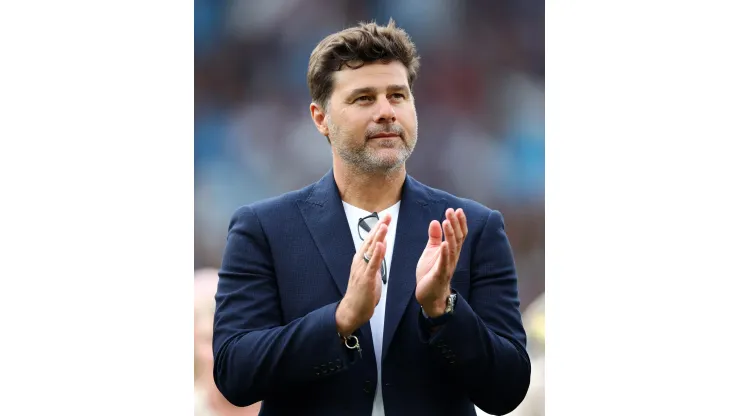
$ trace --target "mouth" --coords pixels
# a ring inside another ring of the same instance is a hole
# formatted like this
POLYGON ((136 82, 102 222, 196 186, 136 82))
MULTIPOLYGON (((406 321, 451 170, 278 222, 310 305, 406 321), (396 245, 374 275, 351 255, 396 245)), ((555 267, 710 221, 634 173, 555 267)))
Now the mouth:
POLYGON ((389 133, 379 133, 371 136, 370 139, 389 138, 395 138, 399 137, 399 135, 395 133, 389 133))

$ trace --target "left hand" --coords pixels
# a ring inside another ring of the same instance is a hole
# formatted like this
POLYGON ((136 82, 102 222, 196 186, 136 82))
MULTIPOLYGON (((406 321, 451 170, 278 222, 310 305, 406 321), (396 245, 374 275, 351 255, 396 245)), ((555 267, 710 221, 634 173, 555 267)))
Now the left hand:
POLYGON ((462 246, 468 232, 466 218, 462 209, 454 210, 450 207, 445 213, 446 218, 441 226, 437 219, 431 222, 428 230, 429 236, 428 243, 417 264, 416 277, 417 284, 416 289, 416 299, 429 317, 436 317, 442 315, 446 306, 447 299, 451 293, 450 282, 458 261, 462 246), (441 240, 444 230, 444 241, 441 240))

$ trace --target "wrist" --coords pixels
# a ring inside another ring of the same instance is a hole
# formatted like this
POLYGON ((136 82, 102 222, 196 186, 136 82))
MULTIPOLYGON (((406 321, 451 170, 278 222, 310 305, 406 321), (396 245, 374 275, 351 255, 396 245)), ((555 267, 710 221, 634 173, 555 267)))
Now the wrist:
POLYGON ((447 307, 447 302, 450 295, 452 292, 448 289, 443 296, 432 301, 427 304, 422 305, 423 310, 426 315, 431 318, 436 318, 444 314, 447 307))
POLYGON ((345 337, 349 337, 357 328, 354 323, 355 321, 352 315, 351 311, 347 310, 344 306, 342 302, 338 306, 335 314, 335 318, 337 331, 341 336, 345 337))

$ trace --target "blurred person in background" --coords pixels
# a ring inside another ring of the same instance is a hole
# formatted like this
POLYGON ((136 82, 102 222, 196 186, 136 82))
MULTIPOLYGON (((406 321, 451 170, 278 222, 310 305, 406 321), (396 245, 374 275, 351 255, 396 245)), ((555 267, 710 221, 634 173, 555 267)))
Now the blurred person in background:
POLYGON ((260 407, 259 403, 245 408, 235 406, 229 403, 217 389, 213 380, 213 364, 212 341, 213 318, 215 310, 215 298, 218 282, 218 269, 204 268, 195 271, 194 292, 194 372, 195 416, 254 416, 258 414, 260 407))
POLYGON ((220 391, 234 405, 245 406, 263 400, 260 414, 373 415, 475 415, 475 406, 492 414, 509 414, 523 399, 530 383, 530 363, 519 307, 517 277, 511 249, 500 212, 422 184, 407 174, 406 163, 417 143, 417 115, 412 87, 419 70, 419 56, 409 36, 391 21, 387 27, 364 23, 328 36, 318 44, 309 58, 308 77, 311 119, 332 150, 332 167, 319 181, 299 190, 239 208, 231 219, 221 267, 214 327, 214 379, 220 391))

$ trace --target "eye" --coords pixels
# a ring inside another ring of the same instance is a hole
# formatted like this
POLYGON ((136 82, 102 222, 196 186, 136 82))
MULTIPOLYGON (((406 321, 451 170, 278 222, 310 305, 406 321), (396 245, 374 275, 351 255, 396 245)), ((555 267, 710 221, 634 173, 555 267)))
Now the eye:
POLYGON ((391 97, 396 100, 402 100, 406 98, 405 94, 401 93, 395 93, 391 94, 391 97))
POLYGON ((361 96, 355 99, 354 102, 369 102, 373 99, 371 97, 366 95, 367 96, 361 96))

